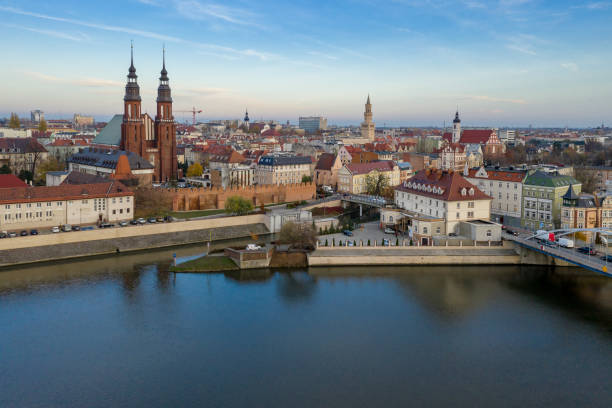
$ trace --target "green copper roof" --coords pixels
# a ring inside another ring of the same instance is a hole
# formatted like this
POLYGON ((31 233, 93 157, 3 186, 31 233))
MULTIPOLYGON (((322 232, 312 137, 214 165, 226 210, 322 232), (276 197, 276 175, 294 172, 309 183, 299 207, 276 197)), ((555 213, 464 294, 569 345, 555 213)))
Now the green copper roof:
POLYGON ((123 114, 116 114, 112 118, 96 137, 93 142, 94 144, 111 145, 119 146, 121 139, 121 125, 123 121, 123 114))
POLYGON ((538 170, 532 174, 528 175, 524 183, 526 185, 538 186, 547 187, 553 187, 553 188, 572 185, 573 184, 582 184, 578 181, 570 176, 561 175, 550 173, 543 172, 538 170))

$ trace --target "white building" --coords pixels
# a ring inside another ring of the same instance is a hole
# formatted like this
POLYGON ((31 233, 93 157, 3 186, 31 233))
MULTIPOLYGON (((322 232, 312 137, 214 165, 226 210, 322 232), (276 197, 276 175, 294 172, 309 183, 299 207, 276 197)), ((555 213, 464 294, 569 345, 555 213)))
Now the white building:
POLYGON ((458 226, 461 221, 482 220, 489 220, 490 216, 491 198, 472 184, 457 172, 435 171, 426 170, 418 173, 395 189, 395 206, 414 214, 416 218, 420 216, 431 217, 442 220, 446 234, 458 233, 458 226))
POLYGON ((494 220, 506 224, 519 226, 522 212, 522 194, 523 182, 527 174, 527 170, 516 170, 488 168, 482 167, 475 169, 468 169, 463 173, 467 180, 493 199, 491 206, 491 212, 494 220), (511 223, 513 217, 516 222, 511 223))
POLYGON ((133 219, 134 193, 118 181, 111 181, 104 183, 73 185, 62 185, 50 187, 23 187, 7 189, 0 189, 0 230, 4 231, 43 228, 68 224, 73 225, 93 224, 103 221, 114 222, 133 219))
POLYGON ((311 171, 312 159, 308 156, 301 156, 283 155, 279 154, 277 155, 265 155, 260 158, 255 171, 255 180, 256 184, 265 185, 269 185, 274 184, 278 185, 283 184, 297 184, 301 183, 304 176, 312 177, 312 169, 311 171))

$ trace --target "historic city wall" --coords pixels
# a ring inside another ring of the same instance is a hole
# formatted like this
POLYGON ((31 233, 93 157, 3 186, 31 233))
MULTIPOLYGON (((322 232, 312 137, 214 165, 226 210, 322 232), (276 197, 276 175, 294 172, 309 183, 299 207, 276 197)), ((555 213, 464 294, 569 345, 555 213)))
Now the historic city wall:
POLYGON ((173 200, 173 211, 205 210, 206 209, 219 209, 224 208, 226 200, 230 197, 235 196, 240 196, 249 200, 256 206, 277 203, 307 200, 316 198, 316 185, 313 183, 303 183, 299 184, 277 185, 263 185, 236 187, 225 189, 219 187, 205 188, 177 189, 165 190, 167 194, 171 195, 173 200))

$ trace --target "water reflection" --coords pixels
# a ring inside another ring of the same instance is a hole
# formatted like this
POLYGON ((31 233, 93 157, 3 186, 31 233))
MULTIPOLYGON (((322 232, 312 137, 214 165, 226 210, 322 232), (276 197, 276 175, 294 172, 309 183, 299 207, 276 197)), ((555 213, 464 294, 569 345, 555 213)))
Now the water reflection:
POLYGON ((286 272, 280 273, 276 281, 277 290, 283 300, 287 301, 288 303, 303 302, 309 301, 315 294, 317 287, 317 281, 315 277, 304 271, 284 271, 286 272))

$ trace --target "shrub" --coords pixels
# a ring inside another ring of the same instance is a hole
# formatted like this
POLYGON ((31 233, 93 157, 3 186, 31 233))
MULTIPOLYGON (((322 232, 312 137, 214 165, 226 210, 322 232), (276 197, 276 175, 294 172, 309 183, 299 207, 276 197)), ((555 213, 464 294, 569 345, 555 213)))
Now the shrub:
POLYGON ((325 246, 328 247, 329 245, 327 238, 325 241, 325 246))
POLYGON ((396 238, 396 242, 395 246, 399 246, 399 238, 396 238))
POLYGON ((247 199, 240 196, 233 196, 228 198, 225 204, 225 212, 229 214, 243 215, 248 213, 253 210, 253 205, 251 201, 247 199))
POLYGON ((300 224, 292 222, 286 222, 281 228, 279 235, 279 240, 281 243, 288 244, 293 248, 306 249, 310 249, 314 248, 317 240, 316 232, 309 224, 300 224))
POLYGON ((368 238, 367 245, 367 246, 371 246, 371 243, 369 239, 368 238))
POLYGON ((335 238, 332 238, 332 246, 336 247, 335 246, 335 238))

